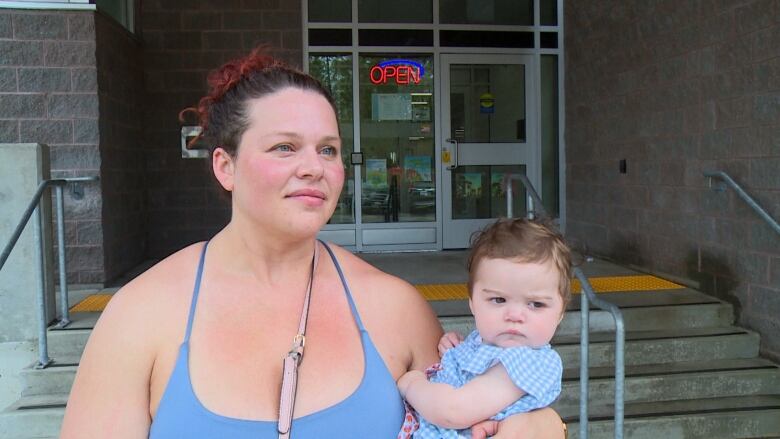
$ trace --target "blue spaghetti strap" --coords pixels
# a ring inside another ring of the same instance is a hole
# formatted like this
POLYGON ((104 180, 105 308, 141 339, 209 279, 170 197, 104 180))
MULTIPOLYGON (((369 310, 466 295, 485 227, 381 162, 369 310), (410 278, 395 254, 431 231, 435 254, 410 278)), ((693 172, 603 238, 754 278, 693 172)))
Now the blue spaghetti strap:
POLYGON ((201 253, 197 271, 196 280, 192 297, 191 302, 186 330, 185 334, 184 343, 188 343, 190 336, 199 294, 206 252, 206 250, 210 241, 206 241, 204 245, 201 253))
POLYGON ((344 288, 348 302, 350 306, 352 313, 358 326, 359 330, 364 331, 365 329, 363 325, 359 314, 353 300, 349 287, 347 283, 344 275, 341 268, 335 255, 328 245, 324 241, 318 240, 325 248, 328 252, 331 258, 338 273, 344 288))

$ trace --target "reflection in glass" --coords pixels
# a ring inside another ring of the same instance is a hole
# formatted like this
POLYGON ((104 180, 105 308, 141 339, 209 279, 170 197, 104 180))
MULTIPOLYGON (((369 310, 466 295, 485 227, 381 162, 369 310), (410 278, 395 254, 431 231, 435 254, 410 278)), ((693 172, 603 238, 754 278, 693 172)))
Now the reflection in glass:
POLYGON ((498 142, 517 142, 524 143, 526 138, 525 101, 525 66, 505 64, 483 65, 458 65, 452 64, 450 70, 450 89, 451 125, 454 137, 461 142, 481 143, 498 142))
MULTIPOLYGON (((526 165, 485 165, 483 166, 461 166, 454 169, 452 176, 452 192, 453 196, 452 209, 452 219, 484 219, 506 217, 507 211, 506 185, 505 180, 508 174, 526 174, 526 165)), ((524 186, 515 182, 513 186, 513 217, 519 217, 526 214, 526 198, 524 186)))
POLYGON ((358 15, 360 23, 432 23, 432 0, 395 0, 391 1, 383 0, 358 0, 358 15))
POLYGON ((540 17, 541 25, 546 26, 554 26, 558 24, 557 0, 540 0, 540 17))
POLYGON ((308 0, 308 18, 309 22, 351 22, 351 0, 308 0))
POLYGON ((533 25, 534 16, 533 9, 533 0, 440 0, 439 6, 440 22, 444 24, 481 24, 504 25, 533 25))
POLYGON ((395 55, 381 56, 360 56, 359 64, 360 92, 360 116, 361 148, 364 158, 362 177, 362 221, 366 223, 435 221, 436 199, 434 156, 433 61, 430 55, 407 56, 399 61, 395 55))
POLYGON ((559 110, 558 101, 558 55, 541 55, 541 139, 542 161, 542 199, 546 210, 553 216, 558 216, 559 210, 559 121, 558 114, 559 110))
POLYGON ((330 91, 336 103, 340 133, 342 140, 342 159, 345 165, 345 182, 335 211, 330 220, 330 224, 347 224, 355 222, 354 211, 354 170, 350 160, 350 155, 353 151, 353 126, 354 120, 352 104, 352 55, 328 54, 312 54, 309 58, 309 73, 314 77, 320 80, 330 91))

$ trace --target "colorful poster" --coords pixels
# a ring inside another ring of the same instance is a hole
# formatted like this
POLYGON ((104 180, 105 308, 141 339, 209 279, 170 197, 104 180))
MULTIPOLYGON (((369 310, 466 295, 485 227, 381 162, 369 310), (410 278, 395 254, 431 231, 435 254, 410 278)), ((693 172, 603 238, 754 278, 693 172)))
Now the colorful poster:
POLYGON ((463 173, 458 176, 458 188, 460 193, 456 195, 465 198, 476 197, 480 197, 482 192, 482 173, 463 173))
POLYGON ((432 181, 432 175, 431 156, 406 156, 404 159, 404 171, 406 180, 409 182, 423 181, 428 182, 432 181))
POLYGON ((386 159, 367 159, 365 162, 365 168, 366 174, 365 185, 372 188, 387 187, 388 184, 387 179, 387 166, 386 159))

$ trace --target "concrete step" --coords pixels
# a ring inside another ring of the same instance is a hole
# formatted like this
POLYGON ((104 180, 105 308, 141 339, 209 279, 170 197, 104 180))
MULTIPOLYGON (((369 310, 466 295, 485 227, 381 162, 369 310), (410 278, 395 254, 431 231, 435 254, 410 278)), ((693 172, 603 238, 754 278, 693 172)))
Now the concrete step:
POLYGON ((52 394, 65 394, 69 393, 73 383, 78 365, 79 358, 75 357, 69 359, 66 357, 60 357, 45 369, 36 369, 32 365, 24 369, 20 374, 23 381, 22 393, 21 396, 30 396, 52 394))
MULTIPOLYGON (((764 359, 756 358, 652 365, 626 367, 625 402, 653 402, 699 398, 712 398, 738 396, 776 394, 780 395, 780 366, 764 359)), ((614 367, 594 368, 590 371, 589 400, 594 405, 610 405, 614 400, 614 367)), ((556 409, 563 410, 579 407, 580 386, 578 369, 565 370, 561 396, 555 404, 556 409)))
MULTIPOLYGON (((693 303, 681 305, 662 305, 626 307, 621 309, 627 331, 643 331, 663 329, 721 327, 733 325, 733 310, 731 305, 717 301, 709 303, 693 303)), ((456 331, 466 334, 474 330, 474 321, 472 316, 460 316, 438 317, 445 331, 456 331)), ((614 330, 614 320, 608 312, 597 310, 592 310, 589 315, 589 326, 592 332, 601 332, 614 330)), ((579 334, 581 323, 581 316, 578 310, 568 310, 556 332, 557 335, 572 335, 579 334)))
MULTIPOLYGON (((716 439, 767 438, 780 436, 780 395, 763 395, 761 396, 748 396, 645 403, 630 403, 625 406, 625 437, 633 439, 678 439, 701 438, 716 439)), ((614 437, 613 411, 610 406, 594 406, 590 408, 588 434, 591 439, 606 439, 614 437)), ((559 412, 568 425, 570 439, 579 438, 578 409, 568 409, 559 412)))
MULTIPOLYGON (((683 361, 713 361, 725 359, 753 358, 758 356, 759 340, 758 334, 738 327, 725 327, 721 328, 701 328, 649 331, 626 332, 625 362, 626 366, 672 363, 683 361)), ((590 333, 589 367, 603 367, 614 366, 614 332, 590 333)), ((580 353, 579 336, 556 336, 551 343, 561 356, 565 368, 575 368, 579 366, 580 353)))
POLYGON ((51 395, 41 395, 24 397, 0 413, 0 438, 27 439, 55 438, 59 435, 68 394, 53 394, 51 395))
POLYGON ((61 361, 57 358, 68 357, 66 358, 80 357, 83 351, 92 330, 91 328, 67 328, 59 330, 48 330, 48 342, 49 356, 56 361, 61 361))

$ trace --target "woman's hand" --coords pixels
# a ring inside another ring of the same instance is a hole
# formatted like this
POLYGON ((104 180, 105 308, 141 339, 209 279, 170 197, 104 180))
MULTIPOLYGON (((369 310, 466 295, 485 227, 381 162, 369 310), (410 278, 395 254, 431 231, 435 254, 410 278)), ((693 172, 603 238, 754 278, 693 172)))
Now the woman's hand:
POLYGON ((515 414, 499 422, 489 420, 481 422, 472 427, 472 439, 485 439, 490 436, 500 439, 515 439, 519 438, 528 439, 565 439, 564 426, 558 414, 552 408, 546 408, 526 413, 515 414))

